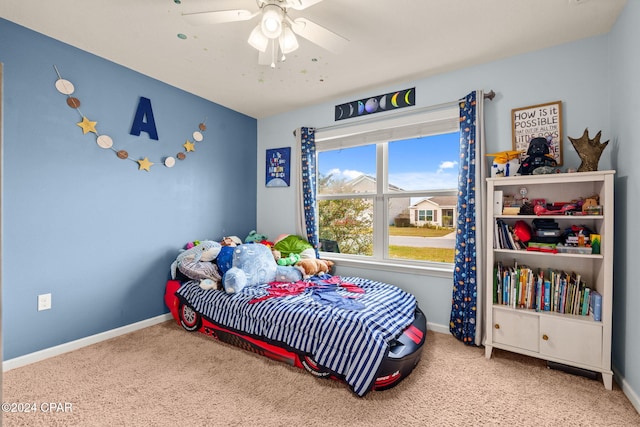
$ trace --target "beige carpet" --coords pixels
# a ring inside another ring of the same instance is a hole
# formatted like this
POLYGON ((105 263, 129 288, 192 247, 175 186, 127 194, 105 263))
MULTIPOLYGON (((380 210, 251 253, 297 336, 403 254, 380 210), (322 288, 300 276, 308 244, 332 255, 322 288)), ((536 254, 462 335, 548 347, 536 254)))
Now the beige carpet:
POLYGON ((614 382, 614 391, 606 391, 601 382, 547 369, 545 362, 496 350, 491 360, 485 360, 483 349, 466 347, 449 335, 429 332, 422 360, 411 375, 394 389, 371 393, 359 399, 341 383, 315 378, 306 372, 213 340, 201 334, 187 332, 171 321, 24 367, 5 372, 3 402, 32 402, 39 408, 37 413, 4 413, 3 426, 375 426, 451 426, 474 425, 543 426, 640 426, 640 416, 614 382), (53 407, 68 412, 46 413, 39 409, 44 402, 44 410, 53 407))

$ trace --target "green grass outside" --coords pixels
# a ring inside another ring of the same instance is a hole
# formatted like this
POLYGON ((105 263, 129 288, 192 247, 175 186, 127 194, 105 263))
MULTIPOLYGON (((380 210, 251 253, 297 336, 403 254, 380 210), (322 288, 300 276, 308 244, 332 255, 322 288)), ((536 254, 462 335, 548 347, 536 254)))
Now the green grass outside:
POLYGON ((444 236, 453 232, 455 230, 452 228, 443 228, 439 229, 423 227, 401 227, 389 226, 389 235, 398 236, 405 236, 428 237, 440 237, 444 236))
POLYGON ((451 248, 423 248, 415 247, 397 246, 391 245, 389 248, 389 255, 391 258, 404 259, 420 260, 437 262, 452 263, 454 262, 455 249, 451 248))

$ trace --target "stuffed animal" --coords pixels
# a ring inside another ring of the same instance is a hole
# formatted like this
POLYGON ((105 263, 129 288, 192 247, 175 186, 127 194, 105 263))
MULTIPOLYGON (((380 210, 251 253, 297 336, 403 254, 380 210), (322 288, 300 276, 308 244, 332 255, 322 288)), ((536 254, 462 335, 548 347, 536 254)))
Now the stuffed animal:
POLYGON ((200 244, 200 241, 198 240, 196 240, 192 242, 189 242, 186 244, 184 249, 190 249, 200 244))
POLYGON ((282 266, 293 265, 294 265, 301 260, 301 259, 300 255, 294 253, 290 253, 289 256, 288 256, 284 258, 280 257, 281 258, 277 259, 277 264, 282 266))
POLYGON ((254 230, 253 229, 245 239, 244 241, 245 243, 249 243, 253 242, 258 243, 262 241, 267 241, 268 237, 265 235, 259 234, 254 230))
POLYGON ((300 255, 300 258, 316 258, 316 253, 312 245, 308 241, 297 235, 280 235, 274 244, 274 248, 280 251, 282 256, 286 257, 293 253, 300 255))
POLYGON ((291 266, 278 266, 270 250, 267 246, 260 244, 248 243, 239 245, 234 248, 231 266, 224 274, 222 278, 222 283, 224 288, 227 293, 237 293, 247 286, 255 286, 261 284, 277 281, 282 282, 295 282, 302 279, 302 273, 298 268, 291 266))
POLYGON ((194 280, 200 280, 204 289, 218 288, 221 278, 216 264, 212 262, 216 259, 221 249, 221 245, 214 241, 205 240, 200 242, 195 246, 181 252, 171 266, 171 273, 172 279, 175 279, 178 270, 187 277, 194 280))
POLYGON ((223 246, 229 246, 234 247, 238 245, 242 244, 242 242, 239 237, 235 236, 229 236, 225 237, 224 236, 220 243, 223 246))
POLYGON ((294 266, 301 269, 305 278, 310 276, 323 274, 325 273, 329 273, 334 264, 332 261, 328 260, 312 258, 302 259, 294 266))

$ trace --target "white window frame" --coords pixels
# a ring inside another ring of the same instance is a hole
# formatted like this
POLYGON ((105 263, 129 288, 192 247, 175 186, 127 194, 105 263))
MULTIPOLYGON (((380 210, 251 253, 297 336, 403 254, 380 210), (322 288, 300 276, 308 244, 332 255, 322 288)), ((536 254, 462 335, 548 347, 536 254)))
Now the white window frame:
MULTIPOLYGON (((456 189, 444 190, 408 191, 400 194, 385 191, 388 187, 387 149, 389 141, 416 138, 460 131, 459 124, 459 111, 458 102, 413 111, 409 113, 390 115, 378 119, 362 120, 354 124, 318 129, 315 134, 316 152, 322 152, 373 144, 376 144, 376 175, 377 193, 374 197, 374 247, 374 256, 364 256, 327 252, 320 253, 323 258, 334 259, 344 266, 433 275, 443 277, 452 277, 453 264, 409 260, 391 259, 387 255, 388 228, 379 224, 388 224, 388 201, 394 197, 419 197, 443 195, 451 195, 456 189)), ((325 199, 335 199, 335 196, 317 194, 318 201, 325 199)), ((357 194, 346 197, 371 197, 371 195, 357 194)))

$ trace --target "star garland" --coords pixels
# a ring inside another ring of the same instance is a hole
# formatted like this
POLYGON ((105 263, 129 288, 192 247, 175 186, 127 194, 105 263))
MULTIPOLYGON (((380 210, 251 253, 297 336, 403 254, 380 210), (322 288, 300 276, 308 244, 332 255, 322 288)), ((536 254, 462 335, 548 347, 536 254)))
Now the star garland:
MULTIPOLYGON (((77 111, 83 120, 75 124, 82 129, 83 134, 92 133, 96 135, 96 142, 99 147, 105 149, 109 149, 115 152, 118 158, 124 160, 130 160, 138 164, 138 170, 143 170, 149 172, 151 167, 157 162, 150 161, 147 157, 137 160, 132 159, 127 151, 123 150, 119 150, 114 147, 112 138, 107 135, 99 134, 96 128, 97 122, 89 120, 80 110, 80 102, 78 98, 71 96, 75 90, 74 85, 69 81, 62 78, 56 66, 54 65, 55 70, 58 78, 55 83, 55 86, 58 91, 67 97, 67 105, 77 111)), ((178 152, 175 157, 180 160, 184 160, 187 152, 195 152, 195 143, 187 139, 183 145, 184 151, 178 152)), ((192 133, 192 139, 197 142, 201 142, 204 138, 202 132, 206 131, 206 126, 204 122, 199 124, 198 129, 192 133)), ((167 168, 172 168, 175 164, 175 158, 171 156, 166 156, 162 162, 167 168)))

